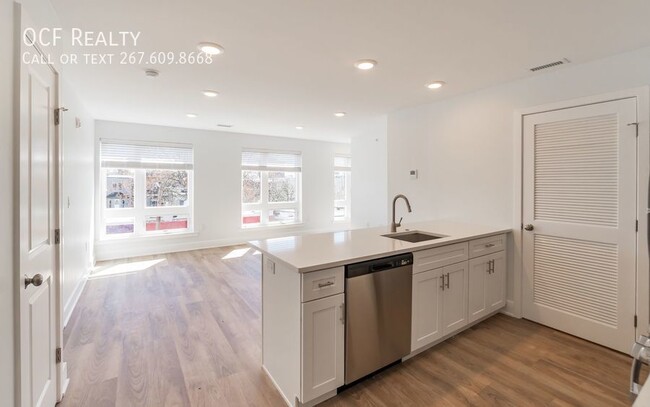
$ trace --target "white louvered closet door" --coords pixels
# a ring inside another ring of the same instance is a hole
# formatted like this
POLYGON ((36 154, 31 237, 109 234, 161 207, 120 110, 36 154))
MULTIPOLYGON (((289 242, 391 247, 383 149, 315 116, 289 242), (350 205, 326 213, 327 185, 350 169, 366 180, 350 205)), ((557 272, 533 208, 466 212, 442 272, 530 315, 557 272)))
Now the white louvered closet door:
POLYGON ((636 128, 632 125, 637 119, 636 98, 625 99, 524 116, 524 158, 523 225, 532 225, 533 230, 523 230, 524 291, 523 299, 524 317, 551 327, 626 353, 634 339, 636 231, 636 128))

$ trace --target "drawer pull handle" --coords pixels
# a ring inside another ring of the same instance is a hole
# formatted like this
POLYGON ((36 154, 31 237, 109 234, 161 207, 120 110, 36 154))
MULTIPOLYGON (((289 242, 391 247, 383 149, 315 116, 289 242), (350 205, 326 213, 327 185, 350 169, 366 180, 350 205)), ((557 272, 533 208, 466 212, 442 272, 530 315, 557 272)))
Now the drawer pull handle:
POLYGON ((486 248, 490 248, 495 246, 495 244, 493 243, 487 243, 489 244, 485 244, 484 247, 486 248))
POLYGON ((331 286, 335 284, 333 281, 329 281, 325 283, 318 283, 318 288, 323 288, 331 286))

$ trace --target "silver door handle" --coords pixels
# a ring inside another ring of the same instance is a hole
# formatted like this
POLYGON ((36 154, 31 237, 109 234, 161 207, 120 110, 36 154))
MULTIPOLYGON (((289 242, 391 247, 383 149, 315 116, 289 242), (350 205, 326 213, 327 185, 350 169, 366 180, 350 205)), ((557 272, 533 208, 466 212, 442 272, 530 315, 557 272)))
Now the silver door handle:
POLYGON ((450 273, 447 273, 446 275, 447 279, 446 288, 449 289, 450 287, 450 273))
POLYGON ((528 224, 524 226, 524 228, 526 231, 530 231, 534 230, 534 226, 532 224, 528 224))
POLYGON ((486 248, 490 248, 495 246, 495 244, 493 243, 487 243, 489 244, 485 244, 484 247, 486 248))
POLYGON ((328 281, 330 282, 322 283, 318 283, 318 288, 322 288, 331 286, 335 284, 333 281, 328 281))
POLYGON ((443 292, 445 288, 445 275, 443 275, 445 274, 441 275, 441 284, 440 288, 441 288, 443 292))
POLYGON ((29 285, 33 285, 37 287, 42 285, 42 284, 44 280, 42 275, 40 274, 36 274, 31 278, 26 275, 24 276, 24 280, 25 290, 29 285))

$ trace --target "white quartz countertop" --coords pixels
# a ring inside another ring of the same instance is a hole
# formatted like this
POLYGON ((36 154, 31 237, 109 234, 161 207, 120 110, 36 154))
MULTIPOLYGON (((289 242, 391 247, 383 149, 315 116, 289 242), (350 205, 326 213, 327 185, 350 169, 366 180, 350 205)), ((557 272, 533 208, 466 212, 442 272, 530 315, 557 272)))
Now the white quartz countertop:
POLYGON ((303 235, 250 241, 249 245, 274 258, 294 268, 301 273, 339 266, 382 257, 432 248, 449 244, 502 233, 510 232, 511 229, 445 221, 429 221, 402 225, 397 231, 417 230, 446 236, 442 238, 416 243, 412 243, 382 236, 390 232, 389 226, 382 227, 303 235))

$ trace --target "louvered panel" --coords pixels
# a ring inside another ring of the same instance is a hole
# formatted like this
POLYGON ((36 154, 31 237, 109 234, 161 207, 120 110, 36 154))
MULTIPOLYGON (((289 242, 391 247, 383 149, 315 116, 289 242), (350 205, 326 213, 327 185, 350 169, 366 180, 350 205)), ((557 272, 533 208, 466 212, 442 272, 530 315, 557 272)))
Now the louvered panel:
POLYGON ((534 130, 535 158, 534 213, 536 220, 544 220, 614 227, 618 226, 619 184, 618 135, 618 118, 615 113, 591 117, 537 124, 534 130))
POLYGON ((616 328, 618 321, 618 247, 614 244, 603 243, 558 237, 535 234, 533 289, 535 303, 611 326, 616 328))

